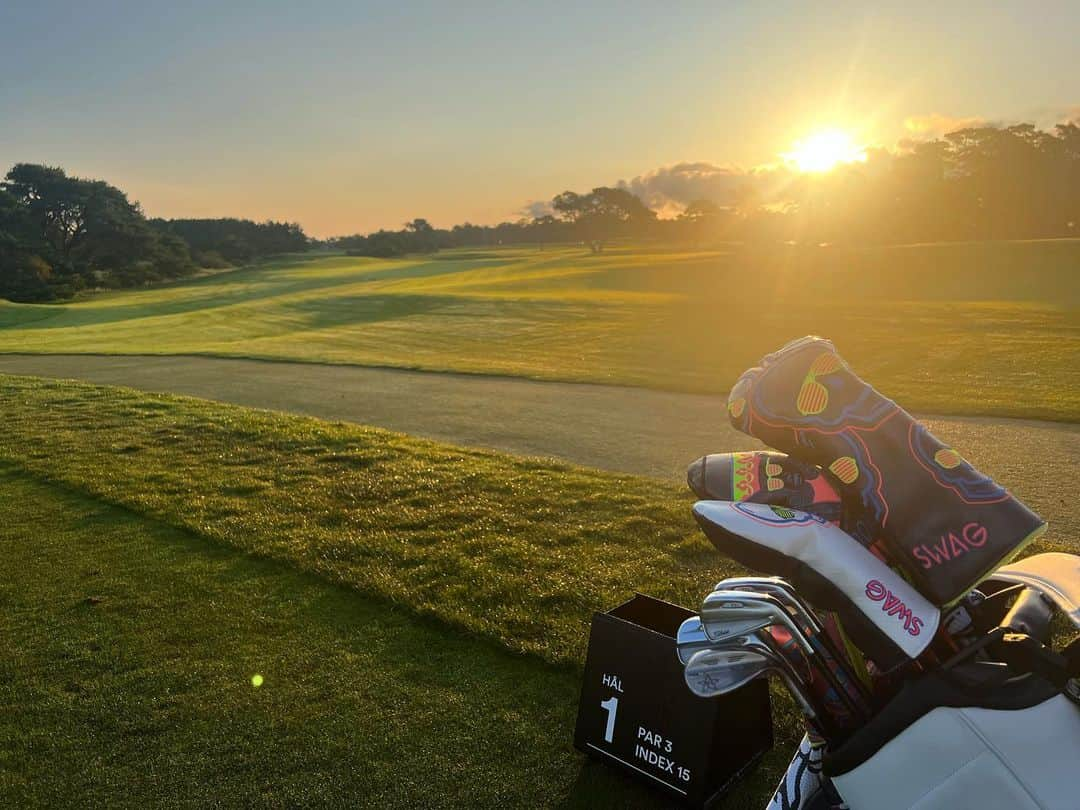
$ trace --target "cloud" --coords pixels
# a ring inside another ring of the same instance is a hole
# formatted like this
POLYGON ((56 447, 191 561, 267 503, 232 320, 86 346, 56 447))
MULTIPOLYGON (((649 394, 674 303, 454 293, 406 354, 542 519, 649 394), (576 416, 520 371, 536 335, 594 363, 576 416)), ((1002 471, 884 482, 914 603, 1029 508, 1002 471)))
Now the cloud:
POLYGON ((989 120, 979 117, 956 117, 935 113, 923 115, 910 116, 904 120, 904 128, 913 138, 932 140, 962 129, 986 126, 990 124, 989 120))
POLYGON ((693 201, 699 199, 708 199, 721 205, 732 205, 738 200, 751 177, 750 173, 737 168, 719 166, 706 162, 684 162, 656 169, 628 180, 620 180, 617 186, 633 193, 654 209, 662 213, 673 208, 680 210, 693 201))
POLYGON ((550 200, 531 200, 522 207, 519 212, 523 216, 534 219, 549 215, 553 215, 555 213, 550 200))
POLYGON ((1052 123, 1071 123, 1080 125, 1080 105, 1074 105, 1070 107, 1059 108, 1052 123))

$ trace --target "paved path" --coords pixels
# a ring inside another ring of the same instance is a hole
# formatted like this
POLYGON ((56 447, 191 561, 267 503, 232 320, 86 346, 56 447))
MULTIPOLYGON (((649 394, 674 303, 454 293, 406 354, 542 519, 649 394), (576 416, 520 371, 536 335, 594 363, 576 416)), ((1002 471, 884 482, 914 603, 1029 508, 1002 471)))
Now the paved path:
MULTIPOLYGON (((0 355, 0 372, 80 380, 188 395, 250 406, 373 425, 454 443, 559 458, 590 466, 672 480, 681 479, 687 462, 704 453, 760 446, 728 426, 722 397, 651 391, 634 388, 370 368, 198 357, 0 355)), ((925 421, 938 436, 1011 489, 1052 522, 1052 537, 1080 543, 1080 518, 1073 515, 1080 496, 1080 425, 983 418, 928 417, 925 421)))

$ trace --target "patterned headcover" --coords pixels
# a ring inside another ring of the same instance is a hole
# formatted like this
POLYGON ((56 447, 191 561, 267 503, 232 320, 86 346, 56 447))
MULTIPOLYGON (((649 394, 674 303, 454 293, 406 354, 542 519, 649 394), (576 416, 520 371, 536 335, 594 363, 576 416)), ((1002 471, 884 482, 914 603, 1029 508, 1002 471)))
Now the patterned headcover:
POLYGON ((923 425, 854 374, 827 340, 809 337, 791 342, 742 375, 729 395, 728 408, 731 421, 738 429, 801 460, 824 468, 846 501, 857 503, 863 525, 851 533, 866 545, 867 537, 882 537, 890 559, 901 566, 917 589, 936 605, 952 603, 1042 533, 1046 523, 1004 489, 934 437, 923 425))
POLYGON ((687 468, 687 482, 690 489, 701 499, 750 502, 782 506, 814 514, 840 527, 850 534, 857 535, 858 516, 843 506, 838 490, 818 467, 775 451, 742 451, 742 452, 710 454, 693 461, 687 468))

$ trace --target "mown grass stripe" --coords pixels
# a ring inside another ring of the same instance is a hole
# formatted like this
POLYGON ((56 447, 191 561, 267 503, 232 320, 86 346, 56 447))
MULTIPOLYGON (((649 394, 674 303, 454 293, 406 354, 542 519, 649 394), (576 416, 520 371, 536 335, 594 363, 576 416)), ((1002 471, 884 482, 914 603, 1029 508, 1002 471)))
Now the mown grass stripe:
POLYGON ((0 305, 0 352, 205 355, 437 370, 627 385, 680 391, 725 393, 743 370, 787 340, 810 334, 828 335, 859 374, 916 412, 998 415, 1080 421, 1080 370, 1075 361, 1080 333, 1080 287, 1075 281, 1080 239, 892 247, 724 245, 715 250, 662 249, 630 244, 594 257, 580 247, 498 248, 480 255, 468 250, 394 261, 339 256, 297 257, 154 289, 99 294, 61 305, 0 305))

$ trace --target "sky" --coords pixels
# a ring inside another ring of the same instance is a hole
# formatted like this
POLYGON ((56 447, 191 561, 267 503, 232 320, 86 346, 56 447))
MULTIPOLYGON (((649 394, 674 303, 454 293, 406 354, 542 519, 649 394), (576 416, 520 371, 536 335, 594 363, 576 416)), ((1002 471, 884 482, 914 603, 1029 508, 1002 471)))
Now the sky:
POLYGON ((18 161, 59 165, 75 175, 105 179, 128 192, 153 217, 235 216, 299 222, 317 237, 393 228, 419 215, 440 226, 516 219, 527 206, 564 191, 625 182, 632 187, 687 163, 725 171, 767 164, 813 130, 835 126, 864 144, 892 146, 903 137, 928 137, 965 121, 1054 123, 1080 113, 1080 2, 1058 2, 705 2, 438 2, 318 0, 303 2, 55 2, 51 0, 0 0, 0 172, 18 161))

